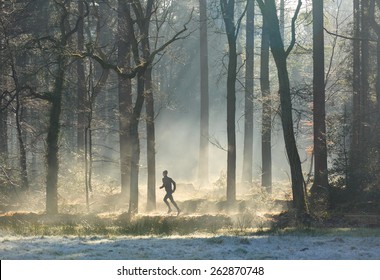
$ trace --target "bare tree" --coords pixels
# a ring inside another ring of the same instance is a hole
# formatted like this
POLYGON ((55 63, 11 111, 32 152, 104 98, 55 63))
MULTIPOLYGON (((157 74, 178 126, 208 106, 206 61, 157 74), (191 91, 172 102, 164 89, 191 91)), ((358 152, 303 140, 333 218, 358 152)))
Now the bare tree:
POLYGON ((370 9, 369 7, 371 25, 377 36, 376 51, 377 66, 376 73, 376 104, 378 117, 380 118, 380 25, 377 21, 375 15, 375 10, 379 11, 380 7, 380 1, 376 0, 371 0, 370 3, 370 9))
MULTIPOLYGON (((118 80, 119 115, 119 134, 120 156, 121 186, 121 194, 128 202, 130 191, 130 178, 131 174, 130 165, 131 157, 130 134, 130 122, 132 106, 132 90, 131 79, 123 77, 119 75, 118 80)), ((129 40, 129 32, 130 28, 126 27, 128 23, 124 14, 125 13, 123 3, 125 1, 118 0, 118 30, 117 34, 118 60, 118 66, 123 69, 128 69, 131 65, 131 48, 129 40)))
POLYGON ((244 115, 245 117, 244 144, 243 165, 243 169, 242 182, 247 184, 249 187, 252 183, 253 163, 253 103, 254 81, 254 15, 255 9, 254 0, 248 0, 247 4, 246 23, 246 60, 245 65, 246 69, 245 78, 245 111, 244 115))
POLYGON ((261 134, 262 152, 262 176, 261 178, 262 186, 270 190, 272 186, 272 149, 271 145, 272 119, 272 111, 269 74, 269 67, 270 45, 268 23, 268 18, 263 17, 262 29, 261 46, 260 74, 260 82, 262 97, 262 130, 261 134))
POLYGON ((235 87, 236 83, 237 59, 237 52, 236 45, 237 35, 235 23, 235 0, 220 0, 221 7, 227 35, 229 50, 229 56, 227 79, 227 138, 228 142, 227 155, 227 200, 228 204, 232 204, 236 199, 236 127, 235 121, 236 107, 236 91, 235 87))
POLYGON ((313 108, 314 150, 314 181, 311 192, 318 196, 323 194, 328 200, 329 193, 329 189, 327 163, 326 125, 325 118, 326 120, 325 103, 325 82, 324 59, 324 39, 323 20, 324 16, 323 11, 323 1, 319 1, 313 0, 313 9, 312 7, 313 15, 313 108))
POLYGON ((271 51, 275 61, 277 69, 279 84, 279 89, 281 108, 281 119, 284 136, 286 150, 289 162, 291 174, 293 201, 293 205, 297 212, 299 220, 303 218, 304 214, 308 213, 306 201, 306 196, 302 171, 301 163, 296 143, 294 132, 292 110, 292 106, 289 77, 287 67, 287 58, 294 46, 295 42, 295 24, 302 2, 299 0, 295 13, 292 20, 292 40, 290 45, 285 51, 280 31, 275 0, 257 0, 263 15, 268 21, 269 34, 271 51))
POLYGON ((201 105, 200 116, 200 139, 199 162, 199 171, 198 169, 199 182, 201 186, 208 184, 209 164, 209 145, 208 141, 209 137, 209 91, 208 81, 209 77, 208 60, 208 54, 207 15, 207 0, 199 0, 200 22, 200 101, 201 105))
POLYGON ((84 15, 78 17, 73 28, 67 27, 67 19, 69 16, 69 11, 68 9, 69 1, 55 2, 59 16, 59 25, 58 38, 46 37, 48 41, 53 43, 53 48, 56 53, 56 62, 55 66, 53 90, 44 99, 48 99, 51 105, 49 119, 48 131, 46 143, 47 143, 46 158, 47 164, 46 187, 46 212, 49 214, 58 214, 58 194, 57 187, 58 181, 59 159, 58 153, 59 149, 60 118, 62 107, 62 97, 64 90, 64 85, 65 77, 68 65, 70 59, 65 52, 65 48, 69 45, 69 40, 77 31, 80 23, 88 14, 88 8, 84 15))

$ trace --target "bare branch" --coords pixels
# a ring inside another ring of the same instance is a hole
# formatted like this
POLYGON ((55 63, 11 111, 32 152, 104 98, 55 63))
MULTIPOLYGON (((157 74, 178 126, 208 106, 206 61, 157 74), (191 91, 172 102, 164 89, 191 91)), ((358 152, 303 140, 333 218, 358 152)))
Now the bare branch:
POLYGON ((326 33, 332 36, 334 36, 345 39, 349 40, 358 41, 362 41, 377 42, 377 41, 369 39, 369 38, 352 37, 351 37, 344 35, 338 34, 330 31, 325 28, 324 27, 324 31, 326 31, 326 33))
POLYGON ((187 26, 191 20, 193 15, 194 7, 191 12, 190 16, 188 20, 183 26, 183 28, 172 37, 172 38, 157 49, 152 52, 149 57, 149 62, 152 62, 157 54, 164 50, 165 48, 174 42, 178 40, 186 38, 189 35, 183 36, 179 36, 181 35, 187 31, 187 26))
POLYGON ((291 29, 292 37, 291 42, 285 53, 286 57, 288 57, 288 56, 292 50, 295 44, 296 39, 295 28, 295 23, 298 17, 299 12, 302 5, 302 1, 300 0, 298 0, 298 2, 296 10, 292 19, 291 29))
POLYGON ((242 13, 237 22, 237 24, 235 36, 235 40, 237 39, 239 31, 240 31, 241 26, 241 22, 245 15, 247 11, 248 4, 248 2, 245 6, 243 13, 242 13))

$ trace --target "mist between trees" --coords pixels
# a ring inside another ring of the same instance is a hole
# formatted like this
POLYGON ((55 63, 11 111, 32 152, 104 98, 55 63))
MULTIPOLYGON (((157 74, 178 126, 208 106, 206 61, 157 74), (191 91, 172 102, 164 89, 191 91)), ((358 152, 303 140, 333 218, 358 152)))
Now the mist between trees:
POLYGON ((298 220, 305 221, 311 216, 325 214, 334 209, 378 211, 380 194, 379 183, 379 118, 380 114, 379 3, 375 1, 218 0, 180 1, 161 0, 47 1, 1 1, 0 24, 1 59, 0 102, 0 171, 1 211, 20 210, 46 211, 49 215, 68 211, 92 212, 117 209, 131 213, 162 211, 161 172, 166 169, 178 185, 175 196, 184 208, 190 200, 203 199, 222 203, 223 209, 233 211, 245 200, 252 206, 263 193, 267 200, 263 204, 279 200, 288 201, 298 220))

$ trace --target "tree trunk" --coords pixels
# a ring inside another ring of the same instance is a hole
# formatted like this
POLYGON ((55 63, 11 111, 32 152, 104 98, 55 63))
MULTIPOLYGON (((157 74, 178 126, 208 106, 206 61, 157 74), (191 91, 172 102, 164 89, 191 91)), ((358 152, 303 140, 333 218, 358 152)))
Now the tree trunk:
POLYGON ((267 20, 264 16, 263 21, 261 44, 261 53, 260 76, 260 83, 262 95, 262 133, 261 137, 262 149, 262 186, 266 188, 270 192, 272 185, 272 157, 271 150, 272 152, 271 142, 272 120, 271 95, 270 91, 269 68, 269 33, 267 20))
MULTIPOLYGON (((360 54, 360 40, 354 40, 353 43, 353 110, 352 131, 350 163, 350 178, 348 181, 350 184, 349 188, 352 190, 356 187, 357 183, 358 171, 360 167, 359 157, 360 153, 360 141, 361 143, 360 134, 361 115, 360 96, 360 83, 361 85, 360 63, 361 59, 360 54)), ((359 38, 360 34, 360 5, 359 0, 353 0, 354 20, 354 38, 359 38)))
POLYGON ((242 182, 250 187, 252 185, 253 169, 253 103, 254 81, 254 6, 254 0, 248 0, 247 4, 246 25, 246 60, 245 64, 246 68, 245 79, 245 109, 244 113, 245 119, 244 140, 243 169, 242 182))
POLYGON ((146 122, 147 132, 147 165, 148 170, 147 201, 147 211, 154 211, 156 208, 156 174, 155 153, 156 155, 155 146, 155 137, 154 106, 154 102, 152 82, 152 68, 149 66, 145 72, 145 90, 146 108, 147 118, 146 122))
MULTIPOLYGON (((119 134, 120 156, 121 186, 121 194, 126 201, 129 201, 131 176, 131 148, 130 127, 132 108, 132 91, 131 80, 120 76, 118 76, 118 87, 119 109, 119 134)), ((118 0, 118 36, 117 40, 118 48, 118 63, 119 67, 130 68, 130 44, 128 40, 129 36, 129 29, 127 26, 128 23, 125 19, 125 12, 123 9, 123 5, 122 0, 118 0)))
POLYGON ((138 191, 139 173, 140 153, 140 149, 139 130, 138 132, 139 124, 139 120, 144 102, 144 74, 140 72, 137 78, 137 96, 131 120, 130 130, 131 142, 131 172, 130 195, 130 199, 129 212, 134 214, 138 212, 138 206, 139 202, 138 197, 139 189, 138 191))
MULTIPOLYGON (((3 164, 3 160, 6 161, 8 156, 8 135, 7 130, 8 132, 7 122, 8 114, 8 110, 6 107, 6 103, 5 99, 1 98, 0 99, 0 160, 3 164)), ((4 55, 3 50, 0 49, 0 89, 1 93, 6 89, 5 70, 4 59, 4 55)), ((1 0, 0 3, 1 5, 1 0)))
POLYGON ((293 201, 293 205, 297 212, 299 218, 308 212, 306 201, 306 195, 304 185, 304 180, 302 172, 301 164, 295 138, 293 125, 292 108, 290 85, 287 67, 287 52, 285 51, 279 27, 279 22, 276 11, 275 0, 267 0, 264 5, 260 5, 263 15, 267 18, 269 27, 270 47, 276 64, 279 83, 279 89, 281 108, 281 118, 285 144, 287 154, 290 166, 291 174, 293 201))
MULTIPOLYGON (((85 67, 83 59, 79 59, 77 62, 77 115, 77 151, 79 158, 83 160, 84 141, 84 137, 86 122, 86 110, 85 106, 86 100, 86 86, 85 67)), ((77 40, 78 51, 83 52, 84 50, 84 26, 83 21, 80 21, 78 25, 77 40)), ((78 10, 79 16, 83 17, 84 13, 84 5, 83 1, 78 1, 78 10)))
POLYGON ((17 84, 16 89, 16 110, 15 114, 16 120, 17 140, 18 139, 20 158, 19 156, 20 167, 21 187, 23 191, 25 191, 29 190, 28 174, 27 169, 27 156, 24 142, 24 138, 21 125, 22 121, 22 112, 23 110, 20 98, 19 86, 17 84))
POLYGON ((360 41, 361 43, 361 77, 360 75, 361 83, 360 90, 361 124, 360 132, 361 136, 361 141, 360 145, 361 153, 363 157, 363 164, 366 159, 367 152, 369 151, 368 148, 370 133, 370 110, 369 103, 370 105, 369 96, 369 40, 370 36, 369 31, 370 27, 369 16, 369 1, 361 1, 361 38, 364 38, 360 41))
POLYGON ((49 123, 47 139, 47 152, 46 156, 47 164, 46 193, 46 210, 47 214, 58 214, 58 190, 57 190, 59 163, 58 153, 59 147, 60 117, 61 111, 64 76, 64 59, 62 55, 59 55, 58 60, 56 77, 55 78, 54 89, 51 98, 51 103, 49 123))
POLYGON ((326 127, 325 118, 326 118, 325 105, 325 83, 324 60, 324 49, 323 10, 323 1, 319 1, 313 0, 313 81, 313 107, 314 151, 314 183, 310 191, 316 195, 325 195, 328 200, 329 191, 327 161, 326 127))
POLYGON ((23 133, 22 124, 24 116, 24 109, 21 102, 22 85, 20 81, 17 68, 21 69, 25 67, 26 61, 25 54, 19 57, 15 57, 11 51, 10 53, 10 57, 12 74, 12 78, 15 85, 15 99, 16 103, 15 112, 15 118, 16 126, 17 140, 19 148, 19 160, 21 187, 23 191, 27 191, 29 188, 28 176, 27 167, 27 156, 25 147, 25 143, 26 135, 23 133))
MULTIPOLYGON (((8 111, 6 107, 5 109, 3 99, 0 99, 0 160, 2 160, 6 161, 8 154, 8 148, 7 123, 7 119, 8 111)), ((3 85, 2 83, 1 86, 3 85)))
MULTIPOLYGON (((148 178, 147 183, 147 211, 154 211, 156 208, 156 163, 155 158, 156 154, 155 145, 155 124, 154 101, 152 77, 152 67, 151 65, 143 72, 144 78, 143 93, 145 97, 146 104, 146 115, 147 143, 147 173, 148 178)), ((148 60, 151 54, 150 50, 149 33, 150 20, 154 2, 153 0, 149 0, 146 5, 145 13, 145 17, 139 24, 139 28, 142 36, 141 43, 142 44, 143 60, 148 60)))
POLYGON ((236 97, 235 87, 236 83, 237 56, 236 45, 236 31, 234 19, 235 5, 235 0, 221 0, 221 2, 223 17, 225 23, 227 36, 229 49, 229 57, 227 77, 227 142, 228 146, 227 155, 227 202, 230 206, 236 199, 236 133, 235 129, 236 97))
POLYGON ((371 24, 371 26, 375 32, 377 36, 376 49, 376 57, 377 61, 376 66, 376 83, 375 87, 376 91, 376 116, 375 120, 378 122, 380 119, 380 24, 377 22, 376 11, 379 11, 380 7, 380 3, 378 1, 372 0, 370 2, 369 10, 370 12, 369 16, 371 24))
POLYGON ((376 52, 377 56, 376 55, 377 63, 376 68, 377 66, 376 73, 376 104, 377 114, 377 118, 380 119, 380 30, 379 33, 377 40, 376 52))
POLYGON ((380 119, 380 36, 378 36, 376 48, 376 52, 377 56, 376 59, 377 59, 376 72, 376 104, 377 114, 377 118, 380 119))
POLYGON ((281 37, 284 43, 285 39, 285 0, 280 0, 280 20, 279 18, 280 25, 280 29, 281 37))
POLYGON ((200 108, 200 139, 199 162, 199 168, 198 173, 200 186, 208 185, 209 181, 209 111, 209 102, 208 81, 209 77, 208 62, 208 51, 207 18, 207 0, 199 0, 200 18, 200 108))

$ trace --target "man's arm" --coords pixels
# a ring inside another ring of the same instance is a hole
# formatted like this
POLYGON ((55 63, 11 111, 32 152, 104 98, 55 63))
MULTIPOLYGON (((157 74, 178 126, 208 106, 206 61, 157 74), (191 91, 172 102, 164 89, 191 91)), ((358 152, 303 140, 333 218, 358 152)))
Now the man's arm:
POLYGON ((173 194, 175 192, 176 188, 176 184, 174 180, 172 178, 173 190, 173 194))

